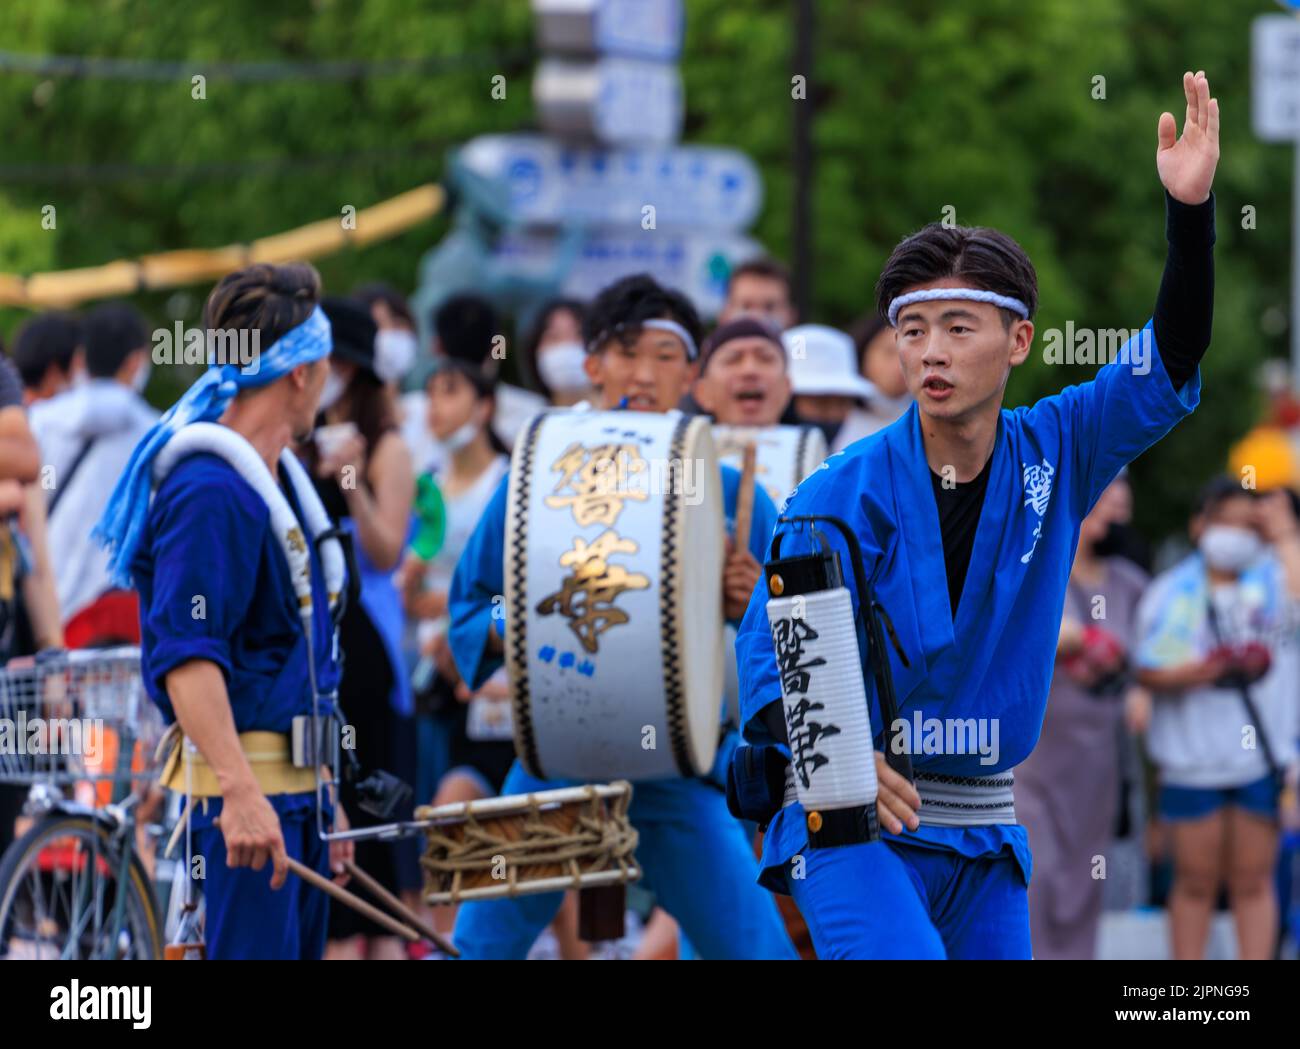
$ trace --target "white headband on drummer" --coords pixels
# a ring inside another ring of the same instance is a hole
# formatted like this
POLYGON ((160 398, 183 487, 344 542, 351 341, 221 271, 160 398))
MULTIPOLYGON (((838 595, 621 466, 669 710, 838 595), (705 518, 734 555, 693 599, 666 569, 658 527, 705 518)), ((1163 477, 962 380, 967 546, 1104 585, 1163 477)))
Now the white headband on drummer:
POLYGON ((626 325, 620 323, 611 330, 602 332, 588 347, 589 352, 593 352, 610 337, 626 327, 637 327, 664 331, 674 335, 683 343, 688 361, 694 361, 698 356, 698 348, 692 336, 682 325, 670 319, 652 318, 626 325))
POLYGON ((901 308, 916 302, 940 300, 964 300, 987 303, 1015 312, 1023 319, 1028 319, 1029 310, 1026 304, 1019 299, 983 289, 967 288, 935 288, 910 292, 896 297, 889 303, 888 320, 891 327, 897 327, 897 317, 901 308))

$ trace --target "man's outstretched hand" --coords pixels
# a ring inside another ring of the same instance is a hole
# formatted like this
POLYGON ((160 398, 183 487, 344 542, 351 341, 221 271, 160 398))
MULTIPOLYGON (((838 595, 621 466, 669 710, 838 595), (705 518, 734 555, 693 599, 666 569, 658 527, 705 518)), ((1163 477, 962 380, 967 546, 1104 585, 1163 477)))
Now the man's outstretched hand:
POLYGON ((1187 104, 1185 122, 1182 137, 1178 139, 1175 117, 1169 112, 1162 113, 1158 126, 1157 170, 1162 184, 1173 198, 1186 205, 1198 205, 1208 199, 1219 156, 1219 111, 1217 99, 1211 98, 1205 72, 1199 71, 1193 75, 1190 71, 1184 74, 1183 83, 1187 104))

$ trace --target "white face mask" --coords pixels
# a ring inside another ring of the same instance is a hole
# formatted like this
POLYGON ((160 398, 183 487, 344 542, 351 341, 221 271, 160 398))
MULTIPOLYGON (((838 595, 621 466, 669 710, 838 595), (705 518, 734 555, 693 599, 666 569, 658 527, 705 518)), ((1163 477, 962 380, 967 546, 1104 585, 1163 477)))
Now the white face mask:
POLYGON ((1219 571, 1236 574, 1245 570, 1260 555, 1262 543, 1257 533, 1249 529, 1224 525, 1210 525, 1204 530, 1198 544, 1198 548, 1210 567, 1219 571))
POLYGON ((437 444, 448 454, 457 452, 467 447, 477 436, 479 432, 479 426, 472 418, 443 439, 439 440, 435 439, 437 444))
POLYGON ((590 380, 583 366, 587 355, 581 344, 574 342, 554 344, 538 356, 538 370, 541 378, 552 391, 559 393, 582 392, 590 387, 590 380))
POLYGON ((394 382, 404 377, 414 363, 417 349, 417 340, 413 333, 400 329, 379 330, 375 340, 375 355, 374 368, 375 372, 383 382, 394 382))
POLYGON ((331 368, 324 383, 318 407, 318 411, 326 411, 336 403, 346 389, 347 383, 331 368))

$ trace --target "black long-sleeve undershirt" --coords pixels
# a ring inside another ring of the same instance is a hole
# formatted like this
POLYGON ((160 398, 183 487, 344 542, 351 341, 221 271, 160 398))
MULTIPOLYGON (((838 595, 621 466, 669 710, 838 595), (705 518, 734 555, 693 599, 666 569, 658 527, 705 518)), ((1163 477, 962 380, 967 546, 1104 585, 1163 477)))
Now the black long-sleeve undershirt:
MULTIPOLYGON (((1179 389, 1193 376, 1210 343, 1212 331, 1214 275, 1215 208, 1213 195, 1199 206, 1180 203, 1166 192, 1166 234, 1169 250, 1152 318, 1158 353, 1175 390, 1179 389)), ((950 491, 942 488, 938 474, 931 474, 939 515, 952 614, 955 619, 988 481, 990 460, 977 478, 950 491)), ((763 709, 763 721, 774 738, 785 742, 786 736, 782 704, 776 701, 763 709)))
POLYGON ((1163 365, 1176 391, 1191 378, 1209 346, 1212 332, 1214 277, 1213 246, 1215 242, 1214 197, 1198 205, 1186 205, 1175 200, 1166 192, 1166 230, 1168 253, 1153 315, 1155 340, 1163 365))

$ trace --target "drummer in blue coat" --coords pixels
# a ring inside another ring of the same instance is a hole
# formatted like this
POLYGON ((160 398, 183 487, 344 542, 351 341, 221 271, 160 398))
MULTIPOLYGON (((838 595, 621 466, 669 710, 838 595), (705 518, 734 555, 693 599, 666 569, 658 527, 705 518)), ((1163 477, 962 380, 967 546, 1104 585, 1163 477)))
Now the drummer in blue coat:
MULTIPOLYGON (((747 830, 728 813, 721 783, 738 734, 733 730, 724 738, 717 763, 709 777, 635 781, 629 815, 641 838, 637 851, 646 884, 666 911, 676 918, 697 952, 705 958, 793 958, 794 952, 772 899, 754 884, 758 869, 747 830)), ((593 302, 584 320, 585 368, 598 395, 598 408, 660 413, 673 410, 697 377, 700 322, 690 300, 643 275, 626 278, 606 288, 593 302)), ((503 478, 460 559, 451 585, 449 641, 456 666, 471 689, 477 689, 502 663, 504 621, 494 617, 495 597, 503 593, 508 478, 503 478)), ((563 894, 551 893, 463 904, 456 919, 455 943, 467 958, 522 958, 560 907, 563 894)), ((739 618, 758 580, 776 515, 771 499, 755 486, 749 549, 730 549, 721 573, 725 614, 734 624, 739 618)), ((533 777, 516 761, 501 788, 505 796, 572 785, 533 777)), ((740 477, 734 469, 721 468, 728 534, 733 531, 740 477)))
MULTIPOLYGON (((1210 191, 1218 156, 1219 114, 1203 73, 1183 78, 1188 114, 1180 140, 1172 114, 1160 116, 1156 162, 1166 194, 1168 257, 1153 316, 1091 380, 1014 411, 1001 408, 1007 377, 1030 354, 1037 294, 1035 271, 1020 245, 996 230, 930 225, 897 245, 876 286, 879 309, 896 331, 903 371, 915 402, 897 422, 828 459, 791 497, 785 515, 836 515, 854 532, 867 575, 906 660, 886 644, 900 711, 889 746, 911 755, 915 785, 884 763, 885 729, 870 667, 864 678, 872 705, 881 839, 810 848, 823 823, 790 796, 772 820, 764 843, 762 883, 792 896, 809 923, 818 957, 1027 958, 1031 955, 1027 895, 1031 859, 1024 829, 1015 822, 1012 769, 1034 748, 1043 721, 1067 584, 1082 520, 1118 472, 1195 408, 1201 391, 1198 364, 1210 341, 1213 294, 1214 203, 1210 191)), ((784 745, 788 730, 762 587, 751 600, 737 643, 744 733, 753 744, 784 745)), ((816 740, 792 724, 800 780, 817 771, 816 740)), ((807 529, 794 522, 780 527, 784 557, 809 550, 807 529)), ((849 565, 843 541, 829 528, 830 541, 849 565)))

